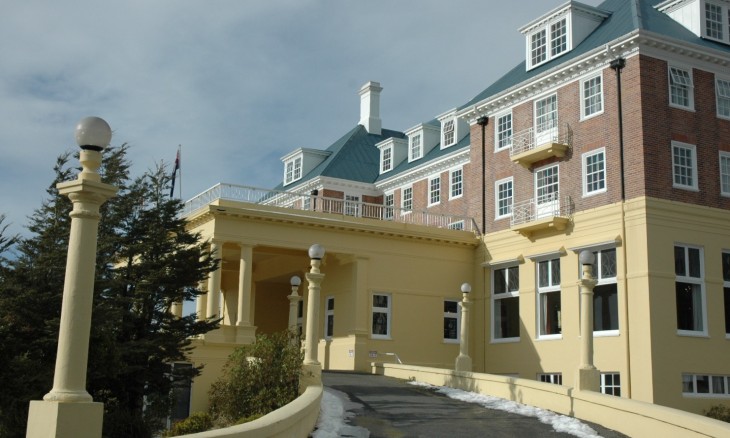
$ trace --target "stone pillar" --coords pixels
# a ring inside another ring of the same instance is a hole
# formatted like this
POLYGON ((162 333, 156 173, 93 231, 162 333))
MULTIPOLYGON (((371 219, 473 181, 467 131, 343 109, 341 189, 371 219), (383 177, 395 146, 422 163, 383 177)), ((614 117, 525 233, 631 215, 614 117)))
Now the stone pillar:
POLYGON ((182 317, 183 309, 183 302, 177 301, 179 302, 173 302, 171 306, 171 314, 177 317, 177 318, 181 318, 182 317))
POLYGON ((600 391, 600 373, 593 364, 593 289, 597 282, 592 273, 593 265, 595 258, 591 252, 587 251, 583 251, 580 255, 580 259, 582 268, 582 275, 581 280, 577 283, 580 287, 581 309, 581 356, 580 365, 576 382, 576 389, 581 390, 596 391, 600 391))
POLYGON ((221 274, 223 262, 222 259, 222 245, 215 241, 211 242, 211 252, 221 258, 221 262, 217 270, 210 273, 208 281, 207 306, 207 318, 216 319, 220 317, 220 296, 221 274))
POLYGON ((468 298, 468 295, 471 290, 471 286, 468 283, 464 283, 461 288, 463 298, 460 304, 461 310, 460 339, 460 353, 455 362, 455 371, 465 371, 470 372, 472 369, 472 360, 468 354, 469 336, 469 312, 471 304, 468 298))
MULTIPOLYGON (((208 301, 207 293, 196 296, 196 318, 200 319, 204 319, 207 315, 207 299, 208 301)), ((207 292, 207 287, 206 285, 207 281, 201 281, 198 287, 201 292, 207 292)))
POLYGON ((240 265, 239 272, 237 322, 236 323, 237 326, 251 326, 250 316, 251 310, 252 276, 253 246, 250 245, 240 244, 240 265))
MULTIPOLYGON (((298 289, 301 283, 301 279, 297 276, 293 276, 291 279, 291 293, 288 297, 289 301, 289 309, 288 326, 291 333, 298 336, 297 322, 298 304, 301 298, 298 294, 298 289)), ((298 339, 293 336, 293 343, 298 339)))

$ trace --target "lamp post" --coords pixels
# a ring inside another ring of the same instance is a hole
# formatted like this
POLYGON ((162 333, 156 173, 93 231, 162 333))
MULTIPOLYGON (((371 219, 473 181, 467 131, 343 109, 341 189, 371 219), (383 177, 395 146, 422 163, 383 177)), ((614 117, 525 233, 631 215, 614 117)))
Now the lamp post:
POLYGON ((582 269, 582 276, 578 283, 580 287, 581 309, 581 361, 576 382, 576 388, 580 390, 600 391, 600 373, 593 364, 593 289, 597 282, 593 275, 592 269, 595 262, 595 256, 591 251, 585 250, 580 253, 579 258, 582 269))
MULTIPOLYGON (((300 300, 298 293, 298 289, 301 283, 301 278, 297 276, 292 276, 290 280, 291 289, 291 293, 288 297, 290 303, 289 306, 289 329, 292 335, 298 334, 297 327, 297 316, 298 304, 300 300)), ((292 343, 297 342, 297 338, 294 336, 292 336, 292 343)))
POLYGON ((110 127, 104 120, 97 117, 86 117, 78 123, 75 133, 76 140, 81 149, 80 158, 82 169, 76 180, 60 183, 56 186, 60 194, 68 196, 73 203, 61 313, 53 388, 42 400, 31 402, 28 421, 27 437, 101 437, 103 413, 103 403, 94 403, 85 388, 93 295, 100 205, 115 195, 118 189, 102 182, 98 170, 101 165, 103 149, 109 144, 112 135, 110 127))
POLYGON ((320 271, 321 261, 325 254, 325 250, 320 244, 314 244, 309 249, 308 254, 311 260, 310 263, 311 267, 309 272, 305 275, 309 284, 308 291, 307 316, 306 326, 304 366, 316 375, 321 371, 321 365, 317 358, 318 354, 317 350, 318 334, 317 330, 319 314, 319 307, 321 283, 324 276, 320 271))
POLYGON ((461 308, 460 341, 460 351, 459 355, 456 359, 455 366, 455 371, 472 371, 472 361, 468 353, 469 316, 469 310, 471 303, 468 298, 468 295, 471 291, 471 285, 468 283, 461 284, 462 300, 460 304, 461 308))

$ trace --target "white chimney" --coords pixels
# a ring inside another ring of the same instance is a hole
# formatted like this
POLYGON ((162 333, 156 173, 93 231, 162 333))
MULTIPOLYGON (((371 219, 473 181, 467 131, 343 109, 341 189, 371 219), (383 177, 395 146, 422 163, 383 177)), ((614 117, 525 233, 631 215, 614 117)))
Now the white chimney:
POLYGON ((372 134, 381 135, 382 122, 380 118, 380 93, 383 89, 378 82, 371 81, 362 86, 359 92, 361 99, 361 112, 359 124, 364 126, 368 133, 372 134))

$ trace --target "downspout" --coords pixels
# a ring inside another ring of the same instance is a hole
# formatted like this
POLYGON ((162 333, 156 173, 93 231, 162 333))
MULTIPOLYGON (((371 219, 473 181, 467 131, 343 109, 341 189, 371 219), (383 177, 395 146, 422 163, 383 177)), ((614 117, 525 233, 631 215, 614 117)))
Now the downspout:
POLYGON ((618 119, 619 139, 620 167, 621 214, 622 257, 623 261, 622 272, 622 298, 624 305, 623 319, 624 323, 626 340, 625 345, 626 371, 627 369, 625 380, 626 397, 631 399, 631 381, 632 383, 631 372, 630 333, 629 329, 627 266, 626 218, 625 205, 626 198, 625 187, 624 130, 623 125, 622 92, 621 73, 626 64, 626 60, 622 56, 611 61, 610 68, 616 72, 617 90, 618 119))
MULTIPOLYGON (((481 147, 482 167, 481 171, 482 187, 481 195, 482 215, 482 227, 481 231, 482 241, 482 249, 486 255, 485 241, 484 240, 486 232, 486 150, 485 131, 488 120, 488 116, 482 116, 477 119, 477 124, 481 126, 481 147)), ((487 321, 487 291, 486 270, 482 267, 483 295, 483 328, 482 333, 487 334, 486 319, 487 321)), ((484 357, 482 362, 483 372, 486 372, 487 342, 485 342, 483 352, 484 357)))

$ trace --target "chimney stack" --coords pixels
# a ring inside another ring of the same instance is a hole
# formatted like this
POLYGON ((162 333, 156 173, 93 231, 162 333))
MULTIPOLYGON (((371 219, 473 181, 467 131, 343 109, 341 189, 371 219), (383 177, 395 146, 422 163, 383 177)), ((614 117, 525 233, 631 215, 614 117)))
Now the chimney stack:
POLYGON ((364 126, 368 133, 372 134, 381 135, 382 122, 380 118, 380 93, 383 89, 378 82, 371 81, 362 86, 359 92, 361 99, 361 112, 359 124, 364 126))

